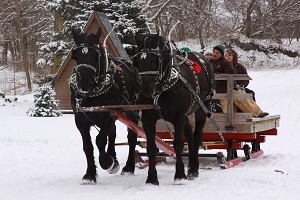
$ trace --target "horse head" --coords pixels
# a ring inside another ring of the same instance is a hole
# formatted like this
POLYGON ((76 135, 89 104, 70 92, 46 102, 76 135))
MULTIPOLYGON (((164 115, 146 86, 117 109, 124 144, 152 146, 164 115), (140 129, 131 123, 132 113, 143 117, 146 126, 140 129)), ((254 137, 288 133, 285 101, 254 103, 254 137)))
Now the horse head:
POLYGON ((74 30, 72 32, 73 37, 76 47, 72 51, 72 59, 76 60, 77 64, 74 70, 75 75, 76 79, 76 83, 79 90, 84 93, 88 93, 91 89, 95 87, 101 79, 105 78, 105 67, 106 65, 104 48, 99 44, 99 40, 101 35, 101 27, 96 34, 88 33, 79 33, 74 30))
POLYGON ((160 86, 163 79, 167 74, 170 67, 170 62, 171 58, 170 53, 170 48, 168 43, 163 37, 159 36, 159 33, 155 34, 146 34, 142 35, 138 31, 135 36, 135 40, 138 48, 139 53, 135 56, 134 60, 134 64, 138 69, 141 80, 142 87, 141 88, 141 93, 146 97, 153 97, 158 91, 159 86, 160 86))

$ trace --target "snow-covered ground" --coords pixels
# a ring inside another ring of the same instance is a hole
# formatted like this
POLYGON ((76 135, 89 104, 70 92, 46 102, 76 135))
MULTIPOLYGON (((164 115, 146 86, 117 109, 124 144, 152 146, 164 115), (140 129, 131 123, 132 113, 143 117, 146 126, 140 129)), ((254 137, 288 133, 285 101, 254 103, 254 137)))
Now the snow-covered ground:
MULTIPOLYGON (((300 109, 299 105, 300 93, 300 69, 294 70, 279 70, 249 71, 249 75, 253 78, 249 86, 256 92, 257 101, 263 110, 268 112, 272 115, 281 114, 280 126, 278 130, 278 136, 267 136, 267 142, 260 145, 265 153, 263 157, 251 160, 230 169, 222 170, 218 167, 215 159, 201 158, 201 167, 211 168, 211 170, 200 169, 200 174, 198 179, 189 182, 185 185, 173 185, 174 169, 174 162, 169 158, 167 163, 161 164, 157 167, 160 184, 159 187, 146 185, 147 169, 136 169, 135 176, 121 176, 119 172, 112 176, 98 166, 98 183, 94 185, 81 185, 81 179, 85 172, 86 164, 80 135, 75 126, 72 114, 66 114, 61 117, 47 118, 26 117, 26 111, 33 106, 33 94, 18 96, 17 102, 7 103, 0 98, 0 200, 36 200, 45 199, 49 200, 84 199, 126 199, 130 200, 165 199, 199 199, 262 200, 271 199, 282 200, 299 198, 300 180, 300 151, 298 150, 300 138, 300 109)), ((116 146, 119 162, 123 168, 127 157, 127 146, 116 146)), ((118 122, 117 127, 117 142, 126 141, 126 127, 118 122)), ((97 130, 92 129, 93 141, 97 130)), ((208 149, 205 153, 213 152, 208 149)), ((238 155, 243 156, 242 150, 238 155)), ((94 154, 97 158, 97 149, 94 154)))

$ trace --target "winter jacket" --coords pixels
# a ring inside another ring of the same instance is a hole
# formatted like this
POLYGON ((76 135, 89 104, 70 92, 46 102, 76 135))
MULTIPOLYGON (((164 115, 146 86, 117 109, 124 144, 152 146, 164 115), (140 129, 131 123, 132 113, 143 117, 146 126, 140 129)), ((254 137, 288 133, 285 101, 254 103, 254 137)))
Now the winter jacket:
MULTIPOLYGON (((232 64, 223 56, 216 60, 217 61, 213 60, 211 61, 214 69, 214 73, 217 74, 234 74, 234 70, 232 64)), ((227 93, 227 81, 216 80, 216 92, 219 93, 227 93)))
MULTIPOLYGON (((238 63, 236 63, 235 67, 234 65, 234 70, 235 74, 247 74, 247 70, 246 69, 242 64, 238 63)), ((238 85, 242 86, 247 87, 249 83, 249 80, 238 80, 236 81, 237 85, 238 85)))

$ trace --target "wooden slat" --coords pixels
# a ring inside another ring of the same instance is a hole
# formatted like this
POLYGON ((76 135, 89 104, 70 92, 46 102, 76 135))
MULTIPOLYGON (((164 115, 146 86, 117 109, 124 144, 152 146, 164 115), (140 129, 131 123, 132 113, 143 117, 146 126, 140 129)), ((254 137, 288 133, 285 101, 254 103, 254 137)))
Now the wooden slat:
MULTIPOLYGON (((232 120, 235 121, 251 121, 252 119, 252 114, 250 113, 233 113, 233 115, 232 120)), ((225 119, 224 119, 226 115, 226 113, 213 113, 212 117, 213 116, 217 122, 220 121, 225 121, 225 119)), ((206 120, 209 121, 209 119, 206 120)))
POLYGON ((267 121, 271 121, 278 120, 280 119, 280 115, 269 115, 271 116, 267 116, 263 118, 252 118, 252 120, 254 124, 261 123, 267 121))
MULTIPOLYGON (((232 125, 236 126, 237 129, 237 127, 242 128, 242 132, 247 132, 253 129, 252 117, 252 113, 234 113, 233 116, 232 121, 232 125)), ((227 132, 224 128, 224 126, 230 124, 227 124, 226 115, 225 113, 213 113, 213 116, 218 124, 222 131, 226 131, 227 132)), ((171 123, 162 121, 163 120, 158 120, 156 126, 156 131, 160 132, 164 132, 168 131, 168 126, 172 132, 174 131, 174 127, 171 123), (165 122, 166 123, 168 124, 166 126, 165 122)), ((206 124, 204 128, 204 131, 215 132, 217 132, 215 128, 212 124, 209 118, 206 119, 206 124)), ((190 118, 190 122, 193 126, 195 122, 194 118, 190 118)), ((232 132, 238 132, 241 130, 235 130, 232 132)))
POLYGON ((230 76, 233 76, 234 78, 234 80, 252 80, 251 76, 250 78, 248 74, 215 74, 215 80, 228 80, 229 75, 230 76))
MULTIPOLYGON (((235 99, 252 99, 252 94, 240 94, 234 93, 233 95, 232 93, 232 98, 235 99)), ((225 93, 218 93, 214 95, 213 98, 214 99, 227 99, 228 95, 225 93)))
POLYGON ((279 123, 280 117, 279 115, 274 115, 276 116, 269 116, 262 118, 254 118, 253 121, 253 130, 256 132, 264 131, 266 130, 273 129, 279 127, 279 123))
MULTIPOLYGON (((232 126, 234 126, 234 130, 227 130, 226 131, 225 126, 227 126, 227 123, 223 122, 219 122, 218 124, 220 128, 223 133, 229 132, 234 133, 254 133, 253 125, 251 124, 236 124, 232 126)), ((217 133, 217 132, 214 127, 210 124, 206 124, 203 130, 205 132, 213 132, 217 133)))

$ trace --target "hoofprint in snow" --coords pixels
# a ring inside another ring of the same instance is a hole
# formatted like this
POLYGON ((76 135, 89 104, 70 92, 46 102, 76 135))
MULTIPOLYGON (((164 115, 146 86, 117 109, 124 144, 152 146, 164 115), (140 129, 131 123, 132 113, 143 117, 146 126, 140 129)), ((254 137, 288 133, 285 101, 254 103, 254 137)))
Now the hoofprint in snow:
MULTIPOLYGON (((300 154, 297 150, 300 135, 298 131, 300 127, 300 109, 298 103, 300 96, 300 70, 253 71, 248 71, 253 80, 250 83, 249 88, 253 89, 256 93, 257 102, 262 109, 272 115, 281 114, 280 126, 276 137, 267 137, 267 141, 260 146, 266 152, 262 157, 248 161, 228 170, 220 170, 215 159, 201 158, 201 162, 199 178, 184 185, 173 185, 174 167, 174 160, 168 158, 166 163, 157 166, 160 187, 146 185, 147 170, 136 168, 135 176, 123 176, 118 173, 112 176, 98 166, 98 183, 94 185, 81 185, 81 179, 85 172, 86 166, 80 135, 74 124, 74 116, 65 114, 61 117, 38 118, 26 116, 26 111, 33 106, 33 94, 19 96, 16 102, 9 103, 0 98, 0 149, 1 153, 0 160, 1 175, 0 186, 0 197, 5 200, 12 199, 18 200, 23 199, 81 199, 85 198, 94 199, 104 198, 115 199, 169 199, 181 199, 185 198, 196 199, 201 198, 208 199, 271 199, 297 199, 300 186, 299 158, 300 154)), ((121 167, 125 165, 128 148, 127 146, 118 146, 116 150, 121 167)), ((126 127, 117 121, 117 142, 126 142, 126 127)), ((95 142, 96 130, 92 129, 92 140, 95 142)), ((95 148, 95 159, 97 160, 98 152, 95 148)), ((213 153, 213 150, 207 150, 206 153, 213 153)), ((243 152, 239 152, 239 156, 243 156, 243 152)))

